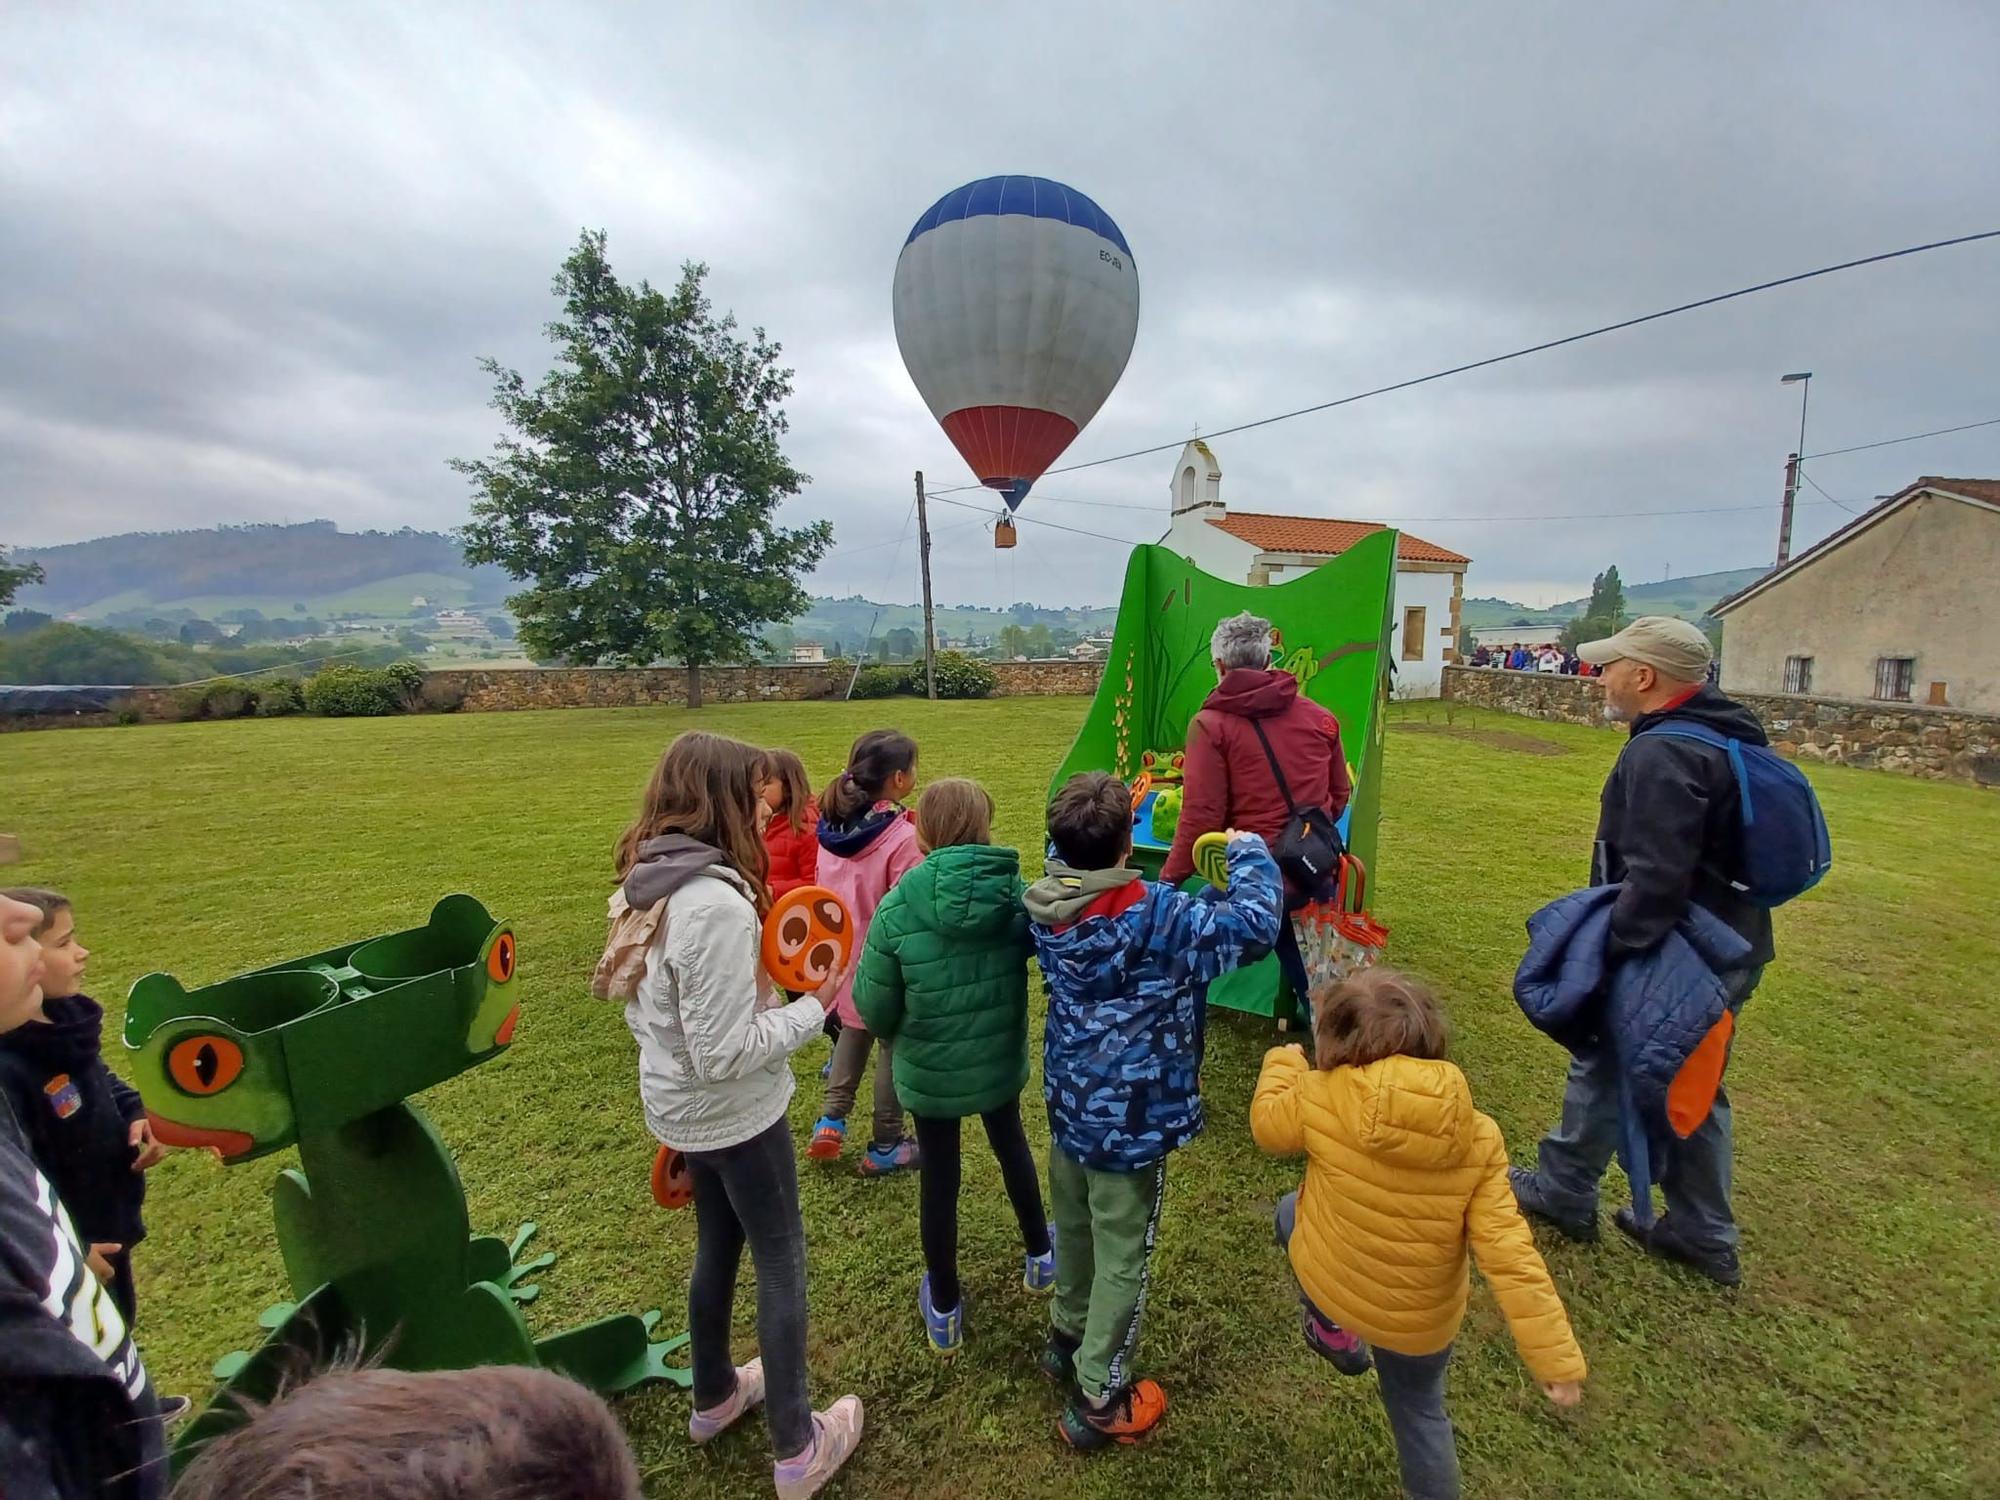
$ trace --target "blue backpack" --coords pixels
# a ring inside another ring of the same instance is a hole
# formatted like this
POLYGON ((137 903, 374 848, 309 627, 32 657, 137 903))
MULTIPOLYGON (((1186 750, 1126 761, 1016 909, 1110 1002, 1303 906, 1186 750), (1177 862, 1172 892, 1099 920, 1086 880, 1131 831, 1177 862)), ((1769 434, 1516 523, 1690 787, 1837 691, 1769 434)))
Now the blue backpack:
POLYGON ((1778 907, 1815 886, 1833 864, 1829 832, 1813 789, 1802 772, 1767 746, 1750 745, 1697 722, 1669 719, 1642 732, 1691 739, 1727 753, 1739 795, 1743 832, 1743 868, 1739 885, 1753 902, 1768 908, 1778 907))

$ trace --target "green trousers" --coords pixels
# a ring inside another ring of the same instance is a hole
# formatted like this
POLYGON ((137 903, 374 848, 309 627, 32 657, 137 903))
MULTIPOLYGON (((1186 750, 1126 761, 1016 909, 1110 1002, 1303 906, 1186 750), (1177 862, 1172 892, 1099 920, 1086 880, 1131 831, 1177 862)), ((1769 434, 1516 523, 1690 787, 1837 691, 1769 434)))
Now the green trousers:
POLYGON ((1075 1365, 1078 1385, 1085 1397, 1098 1402, 1130 1381, 1147 1287, 1148 1265, 1155 1242, 1164 1188, 1164 1159, 1137 1171, 1123 1172, 1089 1169, 1052 1147, 1049 1158, 1049 1180, 1058 1272, 1051 1321, 1059 1334, 1078 1343, 1075 1365))

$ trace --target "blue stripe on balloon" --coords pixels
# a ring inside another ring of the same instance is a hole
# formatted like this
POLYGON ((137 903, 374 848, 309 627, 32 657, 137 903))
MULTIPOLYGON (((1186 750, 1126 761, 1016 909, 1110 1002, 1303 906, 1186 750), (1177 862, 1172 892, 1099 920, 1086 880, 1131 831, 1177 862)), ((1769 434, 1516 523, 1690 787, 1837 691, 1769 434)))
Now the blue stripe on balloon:
POLYGON ((942 196, 915 224, 905 244, 943 223, 987 215, 1015 214, 1056 220, 1089 229, 1117 246, 1129 258, 1131 254, 1127 241, 1113 220, 1089 197, 1061 183, 1040 177, 1012 175, 990 177, 963 185, 942 196))

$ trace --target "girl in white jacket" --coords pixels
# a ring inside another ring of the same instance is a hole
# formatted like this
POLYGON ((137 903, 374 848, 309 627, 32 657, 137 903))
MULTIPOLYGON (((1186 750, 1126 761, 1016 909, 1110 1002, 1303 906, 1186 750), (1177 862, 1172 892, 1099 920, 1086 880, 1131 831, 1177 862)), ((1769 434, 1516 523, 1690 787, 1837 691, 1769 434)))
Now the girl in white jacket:
POLYGON ((696 1443, 707 1442, 762 1403, 775 1455, 774 1482, 780 1500, 800 1500, 817 1492, 844 1463, 861 1436, 862 1407, 852 1394, 814 1414, 806 1386, 805 1243, 787 1109, 794 1087, 789 1056, 820 1034, 827 1008, 845 976, 836 973, 819 994, 788 1002, 760 967, 761 918, 769 906, 759 791, 765 772, 763 753, 739 741, 692 731, 674 740, 652 775, 638 817, 619 842, 616 860, 626 902, 637 913, 662 908, 636 997, 626 1006, 626 1021, 639 1045, 642 1100, 651 1134, 686 1157, 693 1185, 698 1244, 688 1297, 696 1443), (745 1243, 756 1267, 760 1358, 735 1368, 729 1346, 734 1290, 745 1243))

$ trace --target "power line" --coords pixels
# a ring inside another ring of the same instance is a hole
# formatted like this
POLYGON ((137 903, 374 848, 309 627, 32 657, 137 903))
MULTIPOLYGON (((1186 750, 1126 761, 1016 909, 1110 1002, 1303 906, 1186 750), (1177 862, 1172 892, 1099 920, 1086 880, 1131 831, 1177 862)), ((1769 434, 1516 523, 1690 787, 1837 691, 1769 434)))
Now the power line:
MULTIPOLYGON (((1014 515, 1014 520, 1074 534, 1118 543, 1127 546, 1136 546, 1144 543, 1113 535, 1064 525, 1032 516, 1014 515)), ((984 511, 985 507, 973 503, 948 499, 935 492, 927 497, 936 502, 970 510, 984 511)))
MULTIPOLYGON (((2000 229, 1945 239, 1838 263, 1744 287, 1493 356, 1320 403, 1201 434, 1204 440, 1236 434, 1422 385, 1755 294, 1840 272, 1931 251, 2000 237, 2000 229)), ((1068 473, 1177 449, 1188 440, 1181 439, 1049 470, 1050 475, 1068 473)), ((970 484, 936 495, 981 487, 970 484)))
POLYGON ((1943 435, 1996 425, 2000 425, 2000 417, 1976 422, 1899 437, 1806 455, 1802 455, 1802 459, 1815 459, 1852 453, 1943 435))
POLYGON ((1855 510, 1851 505, 1832 496, 1805 469, 1802 461, 1797 472, 1803 478, 1829 502, 1851 515, 1860 515, 1859 511, 1855 510))

